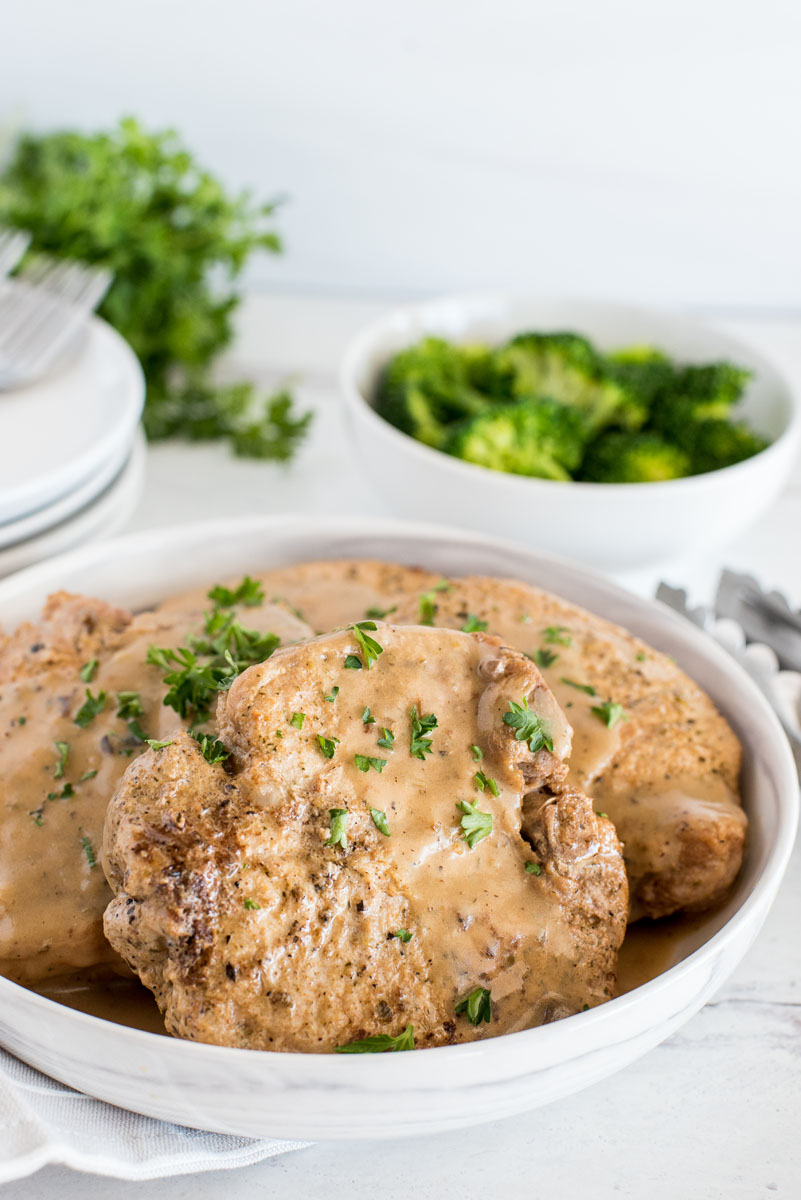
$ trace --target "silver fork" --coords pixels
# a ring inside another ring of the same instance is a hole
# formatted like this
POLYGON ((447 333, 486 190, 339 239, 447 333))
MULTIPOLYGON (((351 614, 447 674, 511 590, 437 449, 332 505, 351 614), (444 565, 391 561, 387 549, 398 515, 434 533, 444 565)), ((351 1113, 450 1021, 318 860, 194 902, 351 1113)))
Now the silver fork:
POLYGON ((112 272, 69 260, 54 261, 41 256, 32 259, 17 276, 0 280, 0 390, 7 390, 27 384, 42 376, 53 366, 82 327, 88 315, 100 302, 112 281, 112 272))

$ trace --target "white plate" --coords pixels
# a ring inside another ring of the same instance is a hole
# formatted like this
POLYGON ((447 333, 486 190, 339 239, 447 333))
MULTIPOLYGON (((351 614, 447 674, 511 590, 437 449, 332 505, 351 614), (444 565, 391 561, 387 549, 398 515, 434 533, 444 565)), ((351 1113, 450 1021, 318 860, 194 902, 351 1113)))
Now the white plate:
POLYGON ((16 521, 62 498, 104 469, 110 459, 120 461, 121 449, 130 445, 144 402, 145 388, 141 368, 129 345, 108 325, 98 318, 90 319, 83 342, 66 364, 54 373, 28 387, 0 394, 0 444, 3 448, 3 463, 0 475, 0 522, 16 521))
POLYGON ((48 527, 39 535, 0 550, 0 578, 77 546, 102 537, 109 537, 123 529, 136 507, 143 488, 146 457, 146 444, 143 432, 137 430, 127 458, 122 468, 101 494, 67 519, 52 527, 48 527))
POLYGON ((755 685, 727 653, 686 620, 661 605, 635 597, 583 569, 508 543, 451 529, 369 519, 278 517, 218 521, 134 535, 67 555, 0 583, 0 624, 8 626, 35 615, 49 591, 59 588, 88 592, 138 608, 174 591, 246 571, 321 557, 375 557, 422 565, 444 573, 477 572, 512 576, 555 591, 627 627, 677 660, 713 697, 734 726, 745 747, 743 787, 751 824, 744 868, 725 908, 709 916, 688 941, 686 958, 647 984, 592 1010, 539 1028, 474 1043, 399 1054, 355 1056, 283 1054, 232 1049, 186 1042, 127 1028, 64 1007, 0 979, 0 1039, 14 1054, 63 1082, 120 1106, 189 1126, 245 1135, 309 1140, 386 1138, 430 1133, 501 1118, 566 1096, 625 1066, 675 1031, 712 995, 741 959, 762 924, 784 873, 797 828, 798 784, 788 744, 775 715, 755 685))

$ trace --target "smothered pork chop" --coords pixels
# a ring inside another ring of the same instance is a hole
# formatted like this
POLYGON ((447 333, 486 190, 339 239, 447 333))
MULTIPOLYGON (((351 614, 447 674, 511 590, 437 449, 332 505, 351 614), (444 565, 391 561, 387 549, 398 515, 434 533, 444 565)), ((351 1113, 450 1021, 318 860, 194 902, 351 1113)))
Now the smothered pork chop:
MULTIPOLYGON (((182 692, 164 678, 182 666, 169 655, 188 652, 187 637, 209 650, 225 646, 248 661, 260 660, 279 642, 308 637, 312 632, 284 607, 273 605, 235 606, 236 595, 217 595, 232 604, 217 608, 203 592, 197 605, 134 615, 93 599, 59 593, 49 599, 39 625, 25 624, 0 643, 0 768, 3 784, 3 809, 0 824, 0 973, 22 982, 35 983, 78 969, 119 962, 102 932, 103 912, 111 896, 99 860, 107 802, 130 760, 147 748, 146 739, 162 741, 200 717, 191 700, 200 696, 201 670, 221 657, 196 652, 197 669, 189 672, 182 692), (247 645, 241 630, 251 633, 247 645)), ((231 673, 227 663, 219 676, 231 673)))
MULTIPOLYGON (((631 919, 707 909, 718 901, 734 881, 742 862, 747 822, 739 797, 740 744, 728 724, 702 690, 668 658, 619 627, 545 591, 512 580, 477 577, 450 579, 416 568, 362 559, 294 564, 259 575, 266 595, 289 605, 318 632, 366 617, 490 632, 535 659, 575 731, 569 769, 574 783, 592 795, 599 810, 609 813, 623 842, 631 895, 631 919)), ((170 601, 171 606, 198 600, 194 593, 170 601)))
POLYGON ((306 1051, 393 1049, 446 1044, 527 1028, 598 1004, 613 995, 617 953, 625 931, 627 896, 625 872, 614 827, 566 777, 571 730, 534 662, 487 635, 368 623, 277 651, 267 662, 244 671, 218 700, 216 753, 207 754, 184 732, 142 755, 128 767, 108 810, 104 864, 115 895, 104 920, 108 939, 154 993, 171 1033, 196 1040, 249 1048, 306 1051))

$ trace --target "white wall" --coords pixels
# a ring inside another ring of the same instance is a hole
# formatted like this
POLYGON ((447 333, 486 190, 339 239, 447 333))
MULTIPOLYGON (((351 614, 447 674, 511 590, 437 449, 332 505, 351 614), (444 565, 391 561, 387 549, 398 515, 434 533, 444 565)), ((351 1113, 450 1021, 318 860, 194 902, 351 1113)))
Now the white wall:
POLYGON ((289 250, 283 261, 262 260, 253 278, 264 285, 383 294, 415 293, 478 286, 602 293, 697 305, 801 308, 801 0, 357 0, 8 0, 0 26, 0 114, 41 128, 68 123, 97 128, 129 110, 153 125, 172 123, 233 184, 250 183, 263 194, 290 193, 280 224, 289 250))

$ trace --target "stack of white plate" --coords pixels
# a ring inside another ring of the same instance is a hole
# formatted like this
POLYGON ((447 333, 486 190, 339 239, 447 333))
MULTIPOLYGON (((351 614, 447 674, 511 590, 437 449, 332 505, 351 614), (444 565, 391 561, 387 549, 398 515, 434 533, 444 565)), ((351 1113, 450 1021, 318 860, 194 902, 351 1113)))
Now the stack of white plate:
POLYGON ((104 321, 93 317, 70 359, 45 378, 18 390, 0 393, 0 577, 68 548, 115 533, 127 523, 140 497, 144 480, 145 442, 139 426, 146 388, 139 363, 125 341, 104 321))

